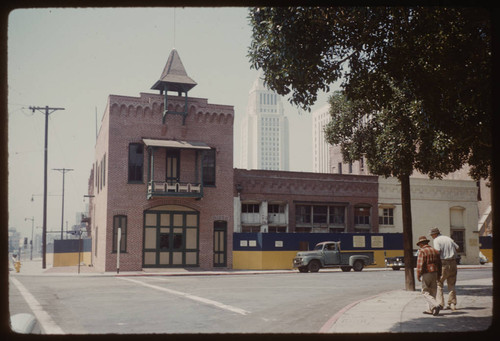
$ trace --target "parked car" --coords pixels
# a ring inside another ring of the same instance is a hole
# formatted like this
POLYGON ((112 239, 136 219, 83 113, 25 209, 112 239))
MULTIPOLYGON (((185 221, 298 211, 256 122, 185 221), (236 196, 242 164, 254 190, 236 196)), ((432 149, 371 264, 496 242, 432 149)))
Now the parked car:
MULTIPOLYGON (((390 267, 394 270, 398 270, 405 267, 404 258, 404 256, 399 256, 395 257, 389 257, 385 258, 386 267, 390 267)), ((418 254, 418 250, 414 250, 414 266, 416 266, 418 254)), ((459 264, 461 263, 461 256, 457 255, 456 261, 458 265, 459 264)))
POLYGON ((487 257, 480 251, 479 254, 479 260, 481 265, 483 265, 487 263, 488 261, 487 257))
MULTIPOLYGON (((405 267, 404 258, 404 256, 397 256, 395 257, 389 257, 385 258, 385 261, 386 267, 390 267, 394 270, 398 270, 405 267)), ((414 256, 414 267, 416 264, 418 254, 418 250, 414 250, 413 252, 414 256)))

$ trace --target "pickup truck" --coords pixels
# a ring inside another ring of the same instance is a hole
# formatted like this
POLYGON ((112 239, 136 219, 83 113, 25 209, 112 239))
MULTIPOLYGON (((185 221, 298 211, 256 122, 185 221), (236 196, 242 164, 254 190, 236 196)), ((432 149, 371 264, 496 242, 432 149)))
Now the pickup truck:
POLYGON ((340 267, 342 271, 350 271, 352 268, 355 271, 361 271, 365 266, 374 264, 374 253, 372 252, 341 251, 340 242, 330 241, 326 241, 317 244, 313 251, 302 251, 298 252, 293 260, 293 267, 298 269, 301 272, 318 272, 320 268, 327 268, 340 267))

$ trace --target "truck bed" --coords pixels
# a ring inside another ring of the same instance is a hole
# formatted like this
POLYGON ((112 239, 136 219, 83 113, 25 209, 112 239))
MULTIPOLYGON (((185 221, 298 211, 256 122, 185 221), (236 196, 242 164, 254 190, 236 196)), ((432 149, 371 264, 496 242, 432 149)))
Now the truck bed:
POLYGON ((341 251, 341 264, 349 264, 349 257, 358 255, 362 255, 367 256, 369 260, 366 264, 366 265, 370 265, 375 264, 374 261, 374 253, 372 252, 347 251, 341 251))

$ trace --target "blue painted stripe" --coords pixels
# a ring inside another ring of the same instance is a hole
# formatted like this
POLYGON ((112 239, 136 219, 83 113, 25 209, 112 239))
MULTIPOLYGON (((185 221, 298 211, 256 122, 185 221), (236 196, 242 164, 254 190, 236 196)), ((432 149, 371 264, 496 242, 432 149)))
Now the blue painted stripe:
POLYGON ((340 241, 342 250, 358 250, 362 249, 369 250, 379 250, 383 249, 388 250, 399 250, 403 249, 403 237, 402 233, 233 233, 233 251, 294 251, 299 250, 302 242, 308 243, 309 250, 313 249, 317 243, 325 241, 340 241), (383 241, 382 248, 371 244, 373 236, 382 237, 383 241), (353 247, 354 236, 364 239, 365 245, 358 247, 353 247))
POLYGON ((82 252, 91 252, 92 246, 92 239, 81 239, 81 247, 79 244, 79 239, 54 240, 54 253, 69 253, 81 251, 82 252))
POLYGON ((493 237, 491 236, 481 236, 479 237, 480 249, 492 249, 493 247, 493 237))

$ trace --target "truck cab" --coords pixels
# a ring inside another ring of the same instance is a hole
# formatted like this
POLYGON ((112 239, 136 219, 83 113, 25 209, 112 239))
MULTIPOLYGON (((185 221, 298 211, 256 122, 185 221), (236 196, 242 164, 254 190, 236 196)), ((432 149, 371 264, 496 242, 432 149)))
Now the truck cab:
POLYGON ((325 265, 335 264, 339 264, 340 262, 340 243, 334 242, 324 242, 316 245, 316 247, 320 248, 324 255, 324 261, 325 265))

